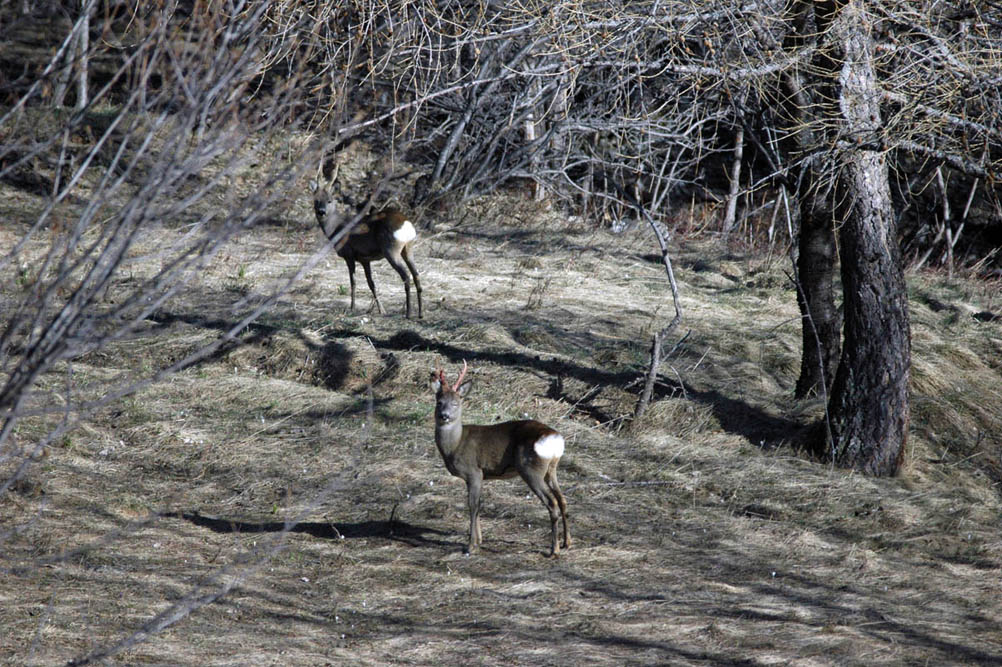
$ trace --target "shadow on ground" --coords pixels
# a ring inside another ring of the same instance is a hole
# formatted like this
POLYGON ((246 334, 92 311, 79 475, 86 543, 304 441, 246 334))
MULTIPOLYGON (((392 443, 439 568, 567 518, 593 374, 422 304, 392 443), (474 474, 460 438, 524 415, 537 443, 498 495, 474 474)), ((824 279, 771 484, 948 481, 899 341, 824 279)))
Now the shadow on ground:
POLYGON ((439 530, 392 519, 387 521, 368 521, 351 523, 315 522, 304 522, 291 524, 280 521, 249 521, 204 515, 197 512, 180 512, 167 515, 176 518, 180 518, 218 533, 273 533, 286 532, 307 534, 320 539, 335 539, 383 538, 413 546, 456 546, 458 543, 427 536, 439 536, 449 534, 439 530))

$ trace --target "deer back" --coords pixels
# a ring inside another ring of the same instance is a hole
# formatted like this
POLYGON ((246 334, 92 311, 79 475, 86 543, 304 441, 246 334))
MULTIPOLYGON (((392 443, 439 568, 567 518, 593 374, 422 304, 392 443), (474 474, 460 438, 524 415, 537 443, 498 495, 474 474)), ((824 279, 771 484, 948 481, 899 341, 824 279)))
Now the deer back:
POLYGON ((341 239, 336 248, 338 254, 342 257, 364 261, 370 261, 383 257, 389 249, 401 247, 416 238, 416 230, 408 218, 396 208, 389 207, 361 215, 368 204, 356 205, 341 192, 336 182, 326 187, 313 180, 310 185, 313 196, 314 212, 319 225, 326 236, 332 238, 341 232, 345 226, 355 222, 356 217, 361 216, 346 237, 341 239))
POLYGON ((404 214, 394 208, 387 208, 369 214, 360 220, 348 235, 346 243, 342 244, 337 252, 343 256, 348 253, 361 260, 373 260, 383 257, 388 248, 399 248, 416 238, 416 229, 404 214))
POLYGON ((530 465, 540 460, 553 458, 553 437, 560 440, 562 455, 562 437, 553 429, 537 421, 531 420, 519 420, 490 425, 463 425, 463 439, 468 443, 466 447, 475 457, 477 466, 483 471, 485 479, 505 478, 517 474, 517 462, 530 465))

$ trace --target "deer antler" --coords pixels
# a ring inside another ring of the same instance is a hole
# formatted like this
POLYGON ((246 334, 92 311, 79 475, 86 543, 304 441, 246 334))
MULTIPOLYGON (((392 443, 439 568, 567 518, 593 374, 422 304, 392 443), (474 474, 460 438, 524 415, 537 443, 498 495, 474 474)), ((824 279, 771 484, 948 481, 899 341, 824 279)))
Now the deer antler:
POLYGON ((452 391, 457 391, 467 371, 467 364, 465 360, 463 362, 463 368, 460 374, 453 387, 452 391))
POLYGON ((335 183, 338 183, 338 179, 340 164, 335 161, 334 166, 332 170, 331 177, 328 183, 328 188, 333 190, 335 183))

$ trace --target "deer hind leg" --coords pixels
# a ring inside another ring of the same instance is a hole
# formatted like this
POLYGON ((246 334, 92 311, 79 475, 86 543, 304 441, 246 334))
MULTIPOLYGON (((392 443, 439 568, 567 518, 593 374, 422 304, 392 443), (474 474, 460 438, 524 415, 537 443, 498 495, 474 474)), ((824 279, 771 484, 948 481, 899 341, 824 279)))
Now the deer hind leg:
POLYGON ((467 553, 471 553, 479 546, 482 541, 479 519, 480 503, 482 483, 482 476, 475 475, 466 480, 468 488, 468 500, 470 515, 470 524, 469 541, 467 549, 467 553))
POLYGON ((551 492, 558 503, 561 515, 563 528, 563 548, 570 548, 572 542, 569 531, 568 522, 568 514, 566 500, 559 487, 556 473, 559 459, 554 459, 550 464, 544 479, 551 492))
POLYGON ((551 549, 548 557, 555 558, 559 553, 560 547, 558 541, 558 533, 557 526, 559 518, 558 511, 559 506, 558 501, 544 483, 543 478, 548 473, 544 470, 541 475, 539 469, 528 468, 519 471, 522 477, 530 488, 543 503, 549 513, 551 525, 551 549))
POLYGON ((401 254, 402 257, 413 276, 414 283, 417 296, 418 308, 418 317, 423 319, 422 292, 422 288, 418 271, 412 259, 409 245, 403 247, 401 254))
POLYGON ((374 306, 379 314, 383 314, 384 312, 380 303, 379 303, 377 291, 372 276, 370 262, 366 261, 361 261, 367 282, 373 297, 374 306))
POLYGON ((411 316, 411 291, 410 286, 411 278, 406 269, 402 260, 403 251, 397 253, 392 251, 385 254, 385 258, 398 273, 405 287, 406 303, 406 316, 409 320, 411 316))

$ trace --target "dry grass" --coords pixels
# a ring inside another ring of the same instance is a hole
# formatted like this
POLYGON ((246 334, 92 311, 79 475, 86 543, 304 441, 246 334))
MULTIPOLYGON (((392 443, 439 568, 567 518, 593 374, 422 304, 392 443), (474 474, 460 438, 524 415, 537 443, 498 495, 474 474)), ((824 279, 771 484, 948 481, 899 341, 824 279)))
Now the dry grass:
MULTIPOLYGON (((388 315, 348 314, 344 263, 333 256, 288 295, 236 346, 100 413, 51 450, 17 489, 0 498, 0 658, 10 664, 56 664, 121 640, 194 591, 200 596, 234 583, 228 595, 113 658, 112 663, 203 664, 997 664, 1002 658, 1002 573, 999 477, 1002 327, 964 315, 985 308, 975 286, 947 286, 934 276, 912 276, 915 416, 905 471, 895 480, 873 480, 805 461, 790 446, 819 403, 791 404, 800 341, 793 292, 783 279, 783 260, 723 254, 713 246, 684 241, 674 252, 690 339, 666 367, 659 397, 641 423, 625 429, 646 354, 647 336, 673 313, 663 273, 643 228, 618 237, 586 229, 530 204, 483 200, 424 229, 416 253, 426 291, 424 321, 403 320, 403 290, 385 263, 375 268, 388 315), (494 482, 485 489, 483 553, 464 557, 466 510, 463 483, 447 474, 433 445, 428 374, 440 361, 453 372, 465 358, 476 382, 465 415, 483 423, 530 414, 562 430, 569 442, 560 475, 570 506, 575 546, 555 562, 546 559, 545 511, 519 481, 494 482), (934 311, 930 300, 957 308, 934 311)), ((165 308, 149 335, 74 363, 77 378, 97 378, 156 368, 215 338, 229 321, 228 299, 265 292, 320 242, 302 197, 283 213, 285 224, 260 227, 233 244, 226 257, 165 308)), ((38 205, 4 189, 7 212, 38 205)), ((16 437, 26 445, 44 425, 28 421, 16 437)), ((150 244, 176 233, 162 228, 150 244)))

